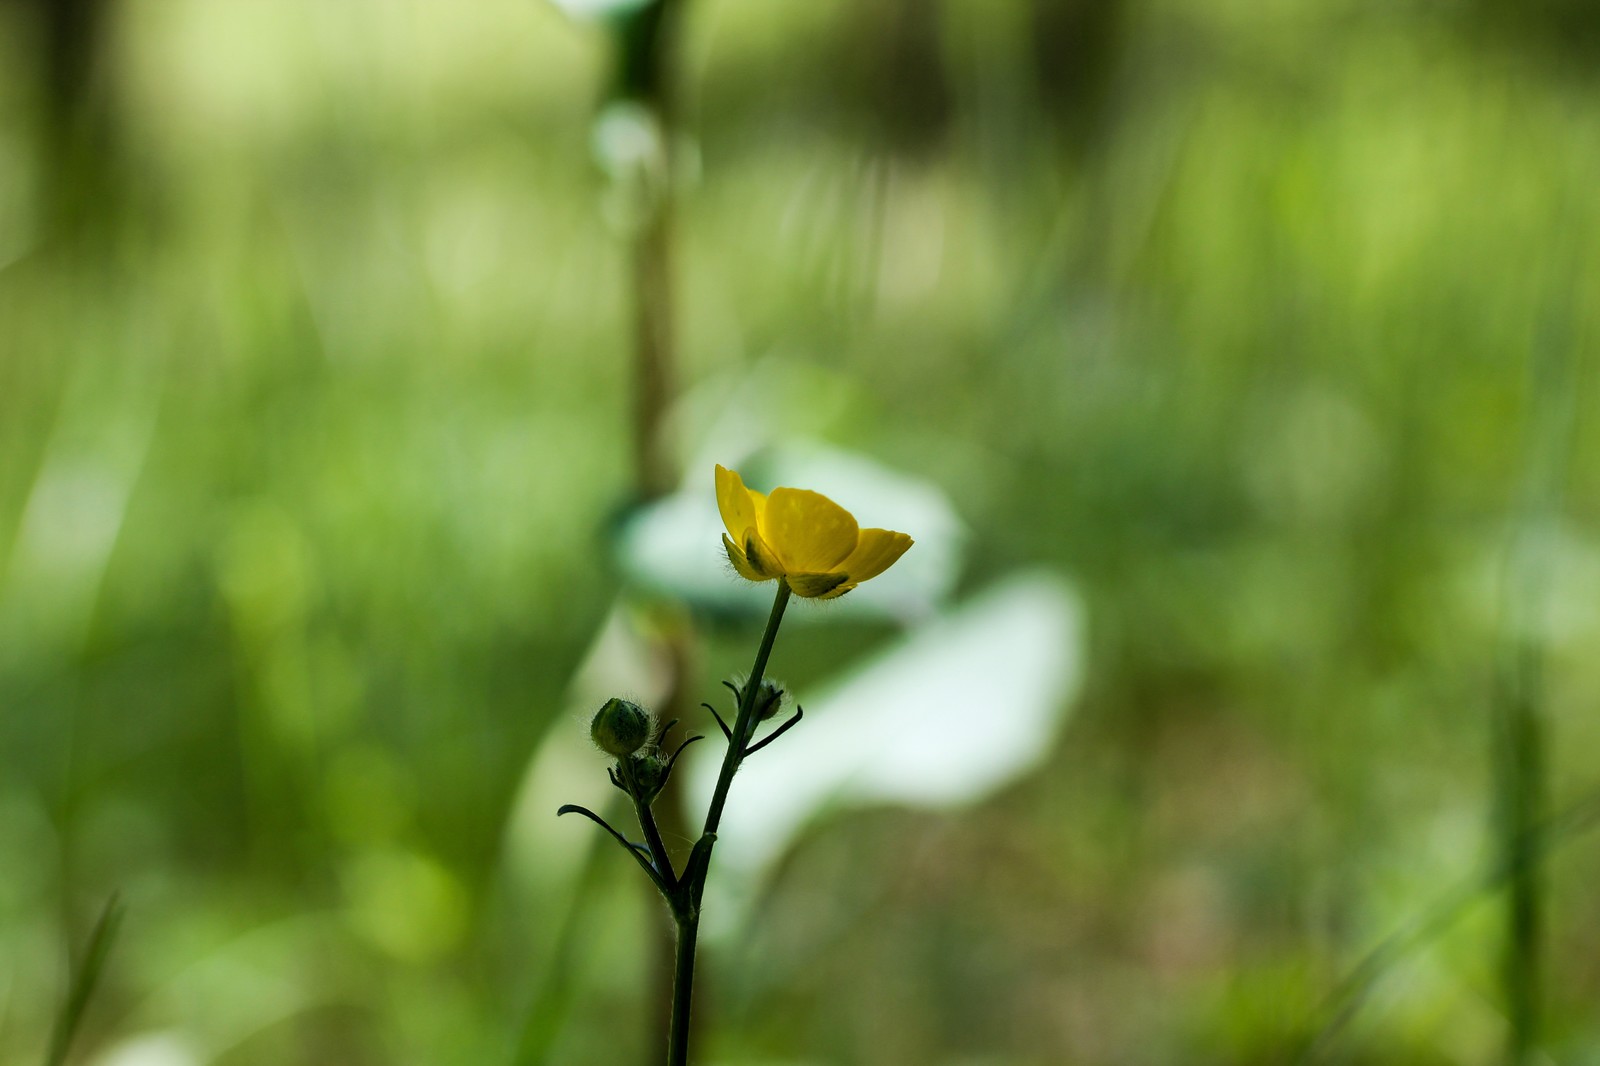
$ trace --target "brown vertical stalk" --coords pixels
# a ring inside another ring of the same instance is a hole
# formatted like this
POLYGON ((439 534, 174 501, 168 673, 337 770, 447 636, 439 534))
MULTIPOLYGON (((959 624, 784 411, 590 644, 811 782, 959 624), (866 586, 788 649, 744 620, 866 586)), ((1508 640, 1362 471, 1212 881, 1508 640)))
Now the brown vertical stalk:
POLYGON ((653 115, 661 134, 660 177, 645 192, 651 199, 645 218, 634 237, 631 252, 634 357, 633 368, 634 474, 639 497, 646 499, 664 494, 671 485, 672 464, 663 432, 666 411, 674 394, 676 370, 673 251, 673 146, 676 112, 674 91, 675 47, 683 0, 661 0, 647 7, 623 33, 619 91, 643 105, 653 115))
MULTIPOLYGON (((659 180, 647 183, 643 194, 651 199, 631 247, 633 472, 636 499, 642 502, 666 494, 673 482, 674 465, 665 433, 666 414, 676 390, 675 299, 673 248, 676 39, 685 0, 658 0, 644 8, 622 31, 617 90, 643 105, 655 119, 660 136, 659 180)), ((646 1062, 654 1062, 668 1036, 665 1026, 671 1014, 676 956, 673 929, 663 924, 655 939, 651 965, 646 1062)), ((662 618, 658 640, 667 656, 669 675, 667 693, 659 710, 666 719, 686 717, 687 692, 693 652, 693 633, 677 618, 662 618)), ((677 804, 666 801, 657 815, 667 844, 687 837, 687 826, 677 804)))
POLYGON ((662 495, 669 488, 671 467, 662 438, 665 413, 672 395, 674 375, 673 326, 673 288, 670 261, 670 222, 664 205, 636 239, 632 257, 632 285, 634 304, 634 328, 633 409, 635 486, 642 500, 662 495))
POLYGON ((111 12, 108 0, 27 0, 38 36, 37 47, 41 112, 39 153, 43 168, 41 217, 51 238, 98 240, 113 217, 121 196, 112 95, 107 83, 103 57, 111 12))

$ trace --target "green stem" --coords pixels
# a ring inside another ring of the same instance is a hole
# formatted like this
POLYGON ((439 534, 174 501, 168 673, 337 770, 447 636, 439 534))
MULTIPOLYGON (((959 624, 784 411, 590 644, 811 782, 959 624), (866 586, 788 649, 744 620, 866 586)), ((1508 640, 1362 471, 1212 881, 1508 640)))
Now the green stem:
POLYGON ((1536 846, 1536 828, 1544 816, 1547 799, 1546 770, 1546 742, 1539 689, 1538 650, 1524 645, 1515 655, 1515 663, 1508 668, 1515 678, 1502 683, 1501 733, 1499 813, 1502 861, 1508 872, 1506 939, 1502 959, 1502 982, 1506 999, 1507 1027, 1506 1064, 1516 1066, 1531 1062, 1538 1043, 1542 1000, 1541 958, 1544 940, 1544 883, 1536 846))
POLYGON ((687 1066, 692 993, 699 915, 677 923, 678 932, 673 991, 673 1002, 669 1035, 668 1066, 687 1066))
POLYGON ((742 760, 750 732, 756 696, 762 681, 773 644, 787 604, 792 592, 785 578, 779 578, 779 584, 773 607, 749 677, 743 688, 737 719, 733 729, 733 741, 726 752, 704 825, 703 836, 714 835, 717 831, 732 780, 742 760))
POLYGON ((669 898, 678 927, 669 1043, 668 1066, 687 1066, 694 969, 700 906, 716 832, 733 778, 742 761, 753 722, 756 698, 791 591, 786 579, 780 578, 775 600, 749 676, 742 691, 738 714, 707 815, 705 826, 674 893, 669 898))
POLYGON ((105 906, 94 928, 83 960, 71 975, 67 998, 57 1017, 45 1066, 59 1066, 66 1062, 71 1043, 78 1030, 87 1006, 105 967, 108 955, 121 923, 124 909, 119 896, 114 893, 105 906))
POLYGON ((628 788, 628 794, 635 807, 636 815, 646 839, 646 843, 660 877, 664 893, 670 898, 678 883, 678 879, 654 816, 651 804, 642 798, 642 791, 627 757, 619 759, 619 767, 628 788))

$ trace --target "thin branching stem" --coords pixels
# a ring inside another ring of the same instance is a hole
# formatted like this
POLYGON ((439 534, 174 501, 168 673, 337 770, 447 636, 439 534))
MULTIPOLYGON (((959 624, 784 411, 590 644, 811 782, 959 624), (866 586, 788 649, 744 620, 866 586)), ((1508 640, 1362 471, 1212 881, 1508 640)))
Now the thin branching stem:
POLYGON ((658 886, 669 902, 675 895, 679 882, 655 819, 650 800, 645 797, 636 776, 631 770, 629 761, 625 758, 619 762, 630 797, 634 803, 636 814, 655 865, 660 875, 658 886))
POLYGON ((576 813, 588 818, 596 823, 610 835, 637 861, 660 891, 665 895, 670 894, 670 889, 650 858, 645 855, 638 846, 629 840, 597 814, 588 808, 575 804, 565 804, 558 809, 557 816, 576 813))
POLYGON ((744 746, 751 731, 755 702, 763 679, 773 643, 792 591, 786 580, 781 577, 773 607, 749 677, 743 687, 737 717, 732 730, 734 741, 726 752, 704 825, 703 835, 713 835, 717 832, 732 780, 744 756, 744 746))
POLYGON ((780 577, 774 603, 749 676, 740 693, 738 713, 731 731, 723 724, 730 737, 701 836, 687 865, 677 893, 669 896, 677 926, 678 943, 675 962, 673 1000, 669 1038, 668 1066, 687 1066, 694 971, 700 907, 712 849, 732 780, 744 757, 747 740, 755 724, 755 704, 779 626, 792 592, 786 580, 780 577))
POLYGON ((772 733, 761 741, 747 747, 744 753, 746 757, 764 748, 780 737, 803 719, 803 708, 797 707, 795 715, 783 723, 772 733))
POLYGON ((711 713, 722 731, 730 746, 732 742, 732 733, 726 723, 710 703, 702 703, 701 705, 711 713))

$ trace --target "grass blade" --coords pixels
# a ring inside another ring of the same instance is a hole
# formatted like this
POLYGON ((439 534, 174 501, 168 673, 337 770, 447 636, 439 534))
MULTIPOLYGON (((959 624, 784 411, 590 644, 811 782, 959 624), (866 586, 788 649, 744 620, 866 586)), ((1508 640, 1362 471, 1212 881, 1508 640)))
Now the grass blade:
POLYGON ((45 1066, 61 1066, 65 1063, 69 1049, 102 973, 126 909, 117 893, 113 893, 97 920, 81 963, 72 975, 67 998, 56 1021, 45 1066))

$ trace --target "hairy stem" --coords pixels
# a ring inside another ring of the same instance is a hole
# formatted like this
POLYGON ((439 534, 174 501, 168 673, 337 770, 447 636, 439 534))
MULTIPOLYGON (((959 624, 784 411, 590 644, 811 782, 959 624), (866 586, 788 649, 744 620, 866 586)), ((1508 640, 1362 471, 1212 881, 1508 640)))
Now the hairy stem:
POLYGON ((753 725, 756 698, 791 591, 786 579, 780 578, 775 600, 749 676, 742 691, 737 716, 708 812, 703 833, 674 893, 669 898, 677 924, 677 941, 669 1042, 668 1066, 687 1066, 694 969, 700 904, 709 867, 710 854, 732 780, 746 752, 746 744, 753 725))
POLYGON ((745 754, 745 747, 753 726, 752 721, 756 697, 762 681, 773 644, 791 593, 787 580, 780 577, 778 590, 770 616, 750 674, 743 688, 736 721, 732 729, 733 741, 728 747, 708 811, 702 835, 714 835, 717 831, 732 780, 745 754))
POLYGON ((668 1066, 687 1066, 692 993, 698 926, 699 919, 697 915, 687 920, 680 920, 677 925, 677 939, 673 1002, 669 1034, 668 1066))

